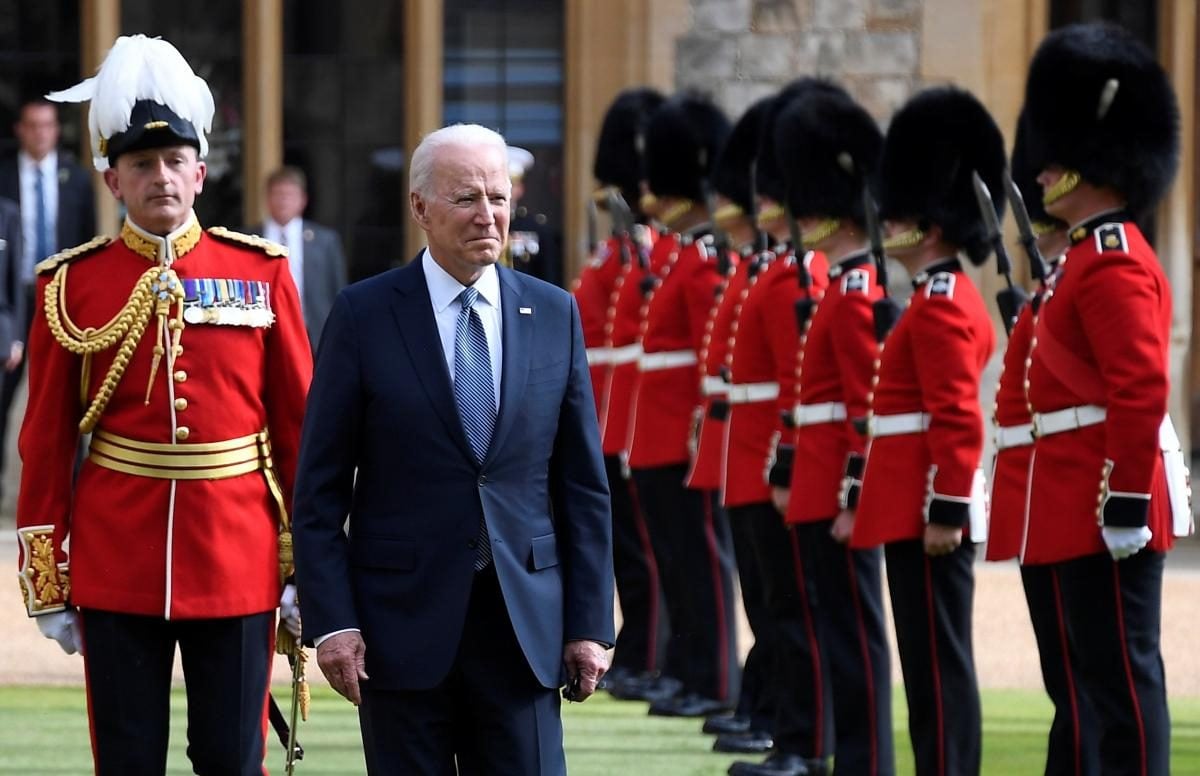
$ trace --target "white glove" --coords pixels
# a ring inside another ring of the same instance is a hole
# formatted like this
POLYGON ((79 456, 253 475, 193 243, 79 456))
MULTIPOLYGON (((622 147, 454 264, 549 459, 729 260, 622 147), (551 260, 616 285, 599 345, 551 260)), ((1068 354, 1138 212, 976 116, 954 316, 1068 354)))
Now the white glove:
POLYGON ((1133 555, 1146 546, 1151 539, 1153 534, 1148 527, 1130 527, 1102 526, 1102 537, 1113 559, 1118 561, 1133 555))
POLYGON ((301 635, 301 625, 300 612, 297 601, 297 590, 294 584, 286 584, 281 595, 279 610, 280 614, 280 620, 288 632, 298 639, 301 635))
POLYGON ((66 654, 83 653, 83 648, 77 621, 77 615, 73 609, 39 616, 35 618, 42 634, 47 638, 57 641, 66 654))

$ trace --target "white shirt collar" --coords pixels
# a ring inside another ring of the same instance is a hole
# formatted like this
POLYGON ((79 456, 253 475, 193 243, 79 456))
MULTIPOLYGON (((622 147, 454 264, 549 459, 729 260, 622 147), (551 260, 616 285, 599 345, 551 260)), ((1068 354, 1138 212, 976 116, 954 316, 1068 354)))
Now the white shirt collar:
MULTIPOLYGON (((422 265, 430 298, 436 312, 441 313, 456 300, 466 287, 448 273, 435 261, 427 247, 422 254, 422 265)), ((480 297, 494 308, 499 308, 500 294, 498 273, 494 265, 485 266, 482 274, 473 285, 479 292, 480 297)))
POLYGON ((39 170, 44 174, 51 173, 55 171, 57 167, 57 152, 52 150, 40 161, 35 161, 30 155, 23 151, 18 151, 18 159, 19 165, 23 168, 26 173, 31 173, 35 170, 39 170))

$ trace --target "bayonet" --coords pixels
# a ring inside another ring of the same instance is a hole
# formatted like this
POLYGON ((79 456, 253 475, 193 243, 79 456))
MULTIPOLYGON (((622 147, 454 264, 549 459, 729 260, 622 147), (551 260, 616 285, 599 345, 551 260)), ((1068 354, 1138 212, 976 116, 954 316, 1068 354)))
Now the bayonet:
POLYGON ((1048 273, 1047 264, 1039 249, 1035 232, 1022 195, 1019 188, 1012 179, 1010 172, 1007 168, 1004 172, 1004 184, 1020 237, 1019 241, 1026 253, 1029 260, 1031 275, 1039 284, 1044 284, 1048 273))
POLYGON ((888 285, 887 260, 883 245, 883 235, 876 204, 868 186, 864 183, 862 195, 864 214, 870 245, 870 251, 876 267, 877 280, 884 294, 873 303, 873 315, 877 342, 882 344, 894 326, 901 312, 899 304, 891 297, 888 285))
POLYGON ((1001 227, 989 189, 976 170, 972 174, 973 187, 986 232, 986 237, 995 252, 998 270, 1005 279, 1006 287, 997 292, 996 299, 1006 331, 1010 335, 1021 309, 1028 300, 1028 296, 1023 289, 1013 283, 1011 264, 1004 241, 1001 227))

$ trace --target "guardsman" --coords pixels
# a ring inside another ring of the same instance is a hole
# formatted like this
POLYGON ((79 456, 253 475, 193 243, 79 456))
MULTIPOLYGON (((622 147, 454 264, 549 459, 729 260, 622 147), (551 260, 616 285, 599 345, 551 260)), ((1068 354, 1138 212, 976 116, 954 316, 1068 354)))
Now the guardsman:
MULTIPOLYGON (((276 608, 281 606, 281 573, 290 574, 290 536, 286 530, 311 358, 299 301, 282 247, 255 237, 199 225, 191 207, 202 187, 213 100, 208 87, 168 42, 139 36, 118 38, 95 77, 51 97, 65 101, 91 100, 89 123, 95 166, 129 213, 116 239, 99 238, 50 258, 38 265, 38 304, 30 333, 30 397, 19 441, 24 468, 17 515, 21 588, 27 605, 44 633, 84 655, 93 751, 97 774, 162 773, 166 763, 172 664, 178 643, 188 692, 188 754, 196 773, 262 774, 266 702, 276 608), (74 478, 75 453, 81 434, 91 434, 88 456, 74 478)), ((300 631, 293 586, 288 585, 282 612, 296 635, 300 631)))
MULTIPOLYGON (((1028 212, 1040 255, 1049 258, 1048 277, 1034 290, 1035 300, 1022 308, 1008 339, 993 406, 995 452, 989 484, 991 489, 986 560, 1003 561, 1019 558, 1026 533, 1029 470, 1033 449, 1033 427, 1024 389, 1025 361, 1029 355, 1035 313, 1068 246, 1066 223, 1046 214, 1036 177, 1039 171, 1030 167, 1027 123, 1022 115, 1017 124, 1010 169, 1028 212)), ((1037 646, 1044 687, 1055 711, 1047 739, 1046 776, 1073 776, 1099 773, 1098 730, 1091 704, 1082 691, 1071 658, 1058 569, 1055 564, 1021 564, 1019 570, 1037 646)))
POLYGON ((699 717, 732 707, 738 690, 732 583, 733 561, 727 522, 712 493, 685 488, 684 482, 690 462, 688 442, 694 406, 700 403, 698 356, 710 307, 722 280, 715 255, 705 197, 706 179, 729 130, 727 118, 707 99, 683 93, 668 100, 653 113, 646 128, 646 156, 649 188, 659 201, 658 219, 675 234, 665 238, 673 248, 660 265, 653 262, 643 284, 646 304, 628 460, 647 521, 671 617, 672 636, 683 641, 683 693, 651 705, 650 714, 699 717))
MULTIPOLYGON (((633 234, 643 226, 631 221, 645 219, 637 213, 641 177, 637 138, 649 114, 665 99, 653 89, 639 88, 620 93, 604 115, 592 171, 600 186, 595 193, 596 206, 607 210, 613 226, 611 236, 600 245, 582 272, 573 293, 579 305, 598 413, 603 421, 615 350, 613 338, 617 324, 617 302, 627 281, 636 288, 642 258, 633 234)), ((662 596, 658 573, 634 487, 625 470, 618 450, 605 452, 605 464, 612 500, 615 579, 623 617, 610 669, 605 678, 608 688, 619 697, 641 697, 654 691, 666 642, 666 617, 659 611, 662 596)))
POLYGON ((547 214, 533 211, 521 201, 526 192, 527 173, 534 167, 535 161, 533 154, 527 149, 510 145, 507 150, 509 174, 512 188, 509 241, 502 259, 503 264, 560 286, 563 278, 561 261, 560 234, 549 222, 547 214))
POLYGON ((851 541, 852 548, 884 547, 888 582, 909 712, 909 731, 918 774, 978 774, 981 754, 980 704, 972 647, 973 564, 976 542, 985 539, 982 462, 984 428, 979 396, 981 373, 993 350, 995 334, 984 300, 962 267, 962 259, 980 265, 990 253, 986 229, 973 194, 972 174, 977 172, 992 192, 1001 190, 1005 156, 1003 137, 985 108, 970 94, 950 86, 917 93, 891 120, 881 160, 881 214, 888 232, 887 248, 910 272, 914 291, 909 305, 886 340, 878 364, 868 426, 870 439, 851 541))
POLYGON ((874 301, 882 295, 869 249, 864 209, 864 188, 875 184, 883 138, 875 120, 844 91, 816 93, 789 106, 775 125, 773 142, 788 179, 788 208, 799 223, 804 246, 825 253, 830 266, 828 286, 801 333, 793 413, 794 451, 786 518, 797 535, 802 556, 812 568, 823 657, 830 669, 835 737, 834 760, 839 772, 870 775, 895 773, 891 715, 890 655, 884 615, 880 549, 847 547, 854 513, 839 503, 847 459, 863 460, 871 378, 878 351, 872 314, 874 301))
MULTIPOLYGON (((729 771, 736 776, 765 776, 824 773, 832 734, 828 674, 818 648, 819 634, 815 616, 816 600, 811 594, 812 570, 803 560, 795 535, 787 529, 780 506, 773 502, 772 485, 780 483, 780 469, 790 474, 791 458, 785 455, 784 435, 790 443, 790 409, 794 401, 796 360, 799 350, 798 310, 808 311, 826 287, 828 268, 823 254, 790 245, 765 257, 765 265, 752 279, 730 340, 726 363, 730 379, 724 500, 732 522, 744 522, 751 537, 775 635, 775 680, 778 686, 778 700, 772 729, 774 750, 763 762, 736 762, 729 771)), ((814 93, 837 89, 827 82, 806 78, 790 83, 772 101, 764 117, 754 172, 764 212, 783 213, 763 222, 782 241, 792 234, 793 227, 787 214, 787 171, 780 165, 773 141, 774 126, 784 110, 814 93)))
POLYGON ((1030 480, 1028 528, 1022 558, 1025 564, 1056 564, 1078 678, 1098 717, 1100 759, 1106 772, 1164 774, 1169 770, 1170 728, 1160 643, 1161 593, 1165 552, 1192 528, 1186 477, 1178 440, 1167 416, 1171 291, 1159 261, 1133 219, 1146 215, 1166 191, 1179 165, 1179 116, 1175 95, 1154 55, 1125 31, 1105 24, 1067 26, 1048 35, 1033 58, 1027 82, 1025 108, 1045 211, 1067 224, 1070 243, 1061 271, 1040 305, 1034 326, 1025 385, 1036 436, 1030 480))
MULTIPOLYGON (((751 173, 761 137, 761 121, 773 98, 767 96, 751 106, 735 124, 720 153, 711 178, 717 206, 714 216, 715 227, 728 235, 731 244, 738 247, 739 261, 730 263, 726 278, 708 316, 699 357, 702 403, 694 410, 693 429, 695 451, 686 481, 687 487, 713 493, 723 490, 725 467, 725 422, 729 411, 726 361, 729 338, 758 265, 756 209, 751 173)), ((732 544, 738 571, 743 606, 754 640, 744 661, 737 704, 732 715, 714 715, 705 720, 704 732, 717 735, 714 751, 748 753, 768 751, 774 745, 770 733, 778 700, 774 674, 773 632, 748 523, 730 521, 732 544)))

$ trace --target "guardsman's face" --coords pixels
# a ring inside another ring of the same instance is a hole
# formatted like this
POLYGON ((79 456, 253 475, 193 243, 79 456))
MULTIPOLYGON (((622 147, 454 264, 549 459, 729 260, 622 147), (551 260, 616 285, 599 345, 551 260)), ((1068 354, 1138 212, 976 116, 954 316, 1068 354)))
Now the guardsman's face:
POLYGON ((202 190, 206 172, 206 164, 199 160, 195 149, 187 144, 126 152, 118 157, 114 166, 105 171, 104 178, 110 190, 117 199, 125 203, 130 218, 140 227, 154 234, 167 235, 186 222, 196 197, 202 190))
POLYGON ((472 283, 484 268, 499 261, 507 239, 510 216, 511 183, 508 172, 506 148, 487 145, 446 145, 435 150, 432 181, 428 193, 410 192, 410 204, 414 219, 426 233, 431 254, 447 272, 464 284, 472 283))

